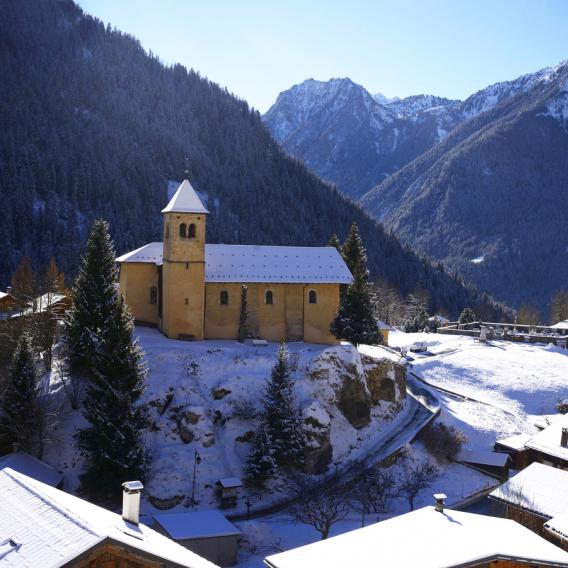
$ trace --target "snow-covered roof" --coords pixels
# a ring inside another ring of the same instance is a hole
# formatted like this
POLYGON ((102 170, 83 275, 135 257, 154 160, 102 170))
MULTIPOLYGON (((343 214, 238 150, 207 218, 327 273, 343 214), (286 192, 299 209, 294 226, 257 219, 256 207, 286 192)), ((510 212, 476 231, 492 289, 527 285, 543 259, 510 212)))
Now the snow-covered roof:
POLYGON ((562 537, 564 539, 568 539, 568 511, 567 511, 551 519, 545 523, 544 527, 551 532, 562 537))
POLYGON ((9 468, 4 468, 0 473, 0 540, 3 541, 0 558, 0 564, 14 568, 34 566, 53 568, 65 565, 105 541, 136 550, 139 554, 161 562, 170 567, 199 568, 214 568, 215 565, 144 525, 135 525, 125 522, 119 515, 26 476, 9 468), (9 538, 13 544, 6 542, 9 538))
POLYGON ((55 487, 59 485, 63 479, 63 474, 51 466, 24 452, 17 452, 6 455, 0 458, 0 469, 9 468, 50 486, 55 487))
POLYGON ((563 470, 535 462, 517 474, 492 492, 489 497, 532 512, 547 518, 551 518, 568 510, 568 472, 563 470))
POLYGON ((206 214, 208 211, 203 204, 187 178, 180 185, 176 192, 166 207, 162 211, 162 213, 169 213, 173 212, 186 213, 201 213, 206 214))
POLYGON ((551 326, 551 327, 555 328, 568 329, 568 320, 563 320, 551 326))
POLYGON ((555 421, 543 430, 531 438, 525 443, 526 447, 543 453, 558 458, 568 461, 568 447, 561 446, 561 434, 563 428, 568 428, 568 415, 565 415, 555 421))
POLYGON ((328 568, 344 568, 348 566, 419 566, 423 568, 445 568, 483 563, 498 559, 527 562, 545 566, 568 566, 568 554, 514 521, 459 511, 447 510, 443 513, 438 512, 431 506, 318 542, 268 557, 265 561, 272 568, 303 568, 324 566, 328 568))
POLYGON ((525 449, 525 445, 527 441, 531 438, 531 435, 523 433, 524 434, 519 434, 502 439, 496 441, 495 443, 503 447, 516 451, 520 451, 525 449))
POLYGON ((0 291, 0 300, 6 297, 10 296, 11 295, 5 292, 0 291))
POLYGON ((500 467, 504 467, 510 458, 508 454, 479 449, 463 449, 459 454, 458 461, 466 462, 471 464, 486 465, 500 467))
POLYGON ((229 478, 225 478, 219 479, 219 484, 224 488, 237 488, 242 486, 242 482, 241 479, 234 477, 227 477, 229 478))
MULTIPOLYGON (((333 247, 309 247, 205 244, 205 282, 260 282, 283 283, 349 283, 353 279, 350 272, 337 250, 333 247)), ((118 257, 116 262, 129 262, 162 264, 163 243, 151 243, 118 257)))
POLYGON ((167 514, 158 514, 154 515, 154 519, 167 533, 173 540, 185 540, 238 535, 241 532, 217 510, 211 510, 207 511, 197 511, 167 514))

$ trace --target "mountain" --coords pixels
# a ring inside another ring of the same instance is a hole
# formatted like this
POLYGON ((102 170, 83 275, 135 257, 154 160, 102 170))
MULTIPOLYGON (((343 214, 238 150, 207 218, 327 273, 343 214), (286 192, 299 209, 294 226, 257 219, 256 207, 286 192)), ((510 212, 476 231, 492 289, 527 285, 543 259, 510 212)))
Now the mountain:
POLYGON ((336 185, 341 192, 353 198, 358 198, 380 182, 438 142, 456 123, 455 101, 429 95, 421 95, 400 99, 388 99, 379 93, 373 96, 361 86, 348 79, 332 79, 326 82, 309 79, 283 92, 262 118, 275 138, 287 152, 301 160, 318 176, 336 185))
POLYGON ((468 98, 460 107, 461 122, 439 143, 366 194, 361 201, 367 210, 382 220, 398 235, 431 256, 447 263, 485 290, 515 306, 527 301, 535 304, 546 314, 551 296, 568 282, 568 238, 566 234, 566 214, 568 207, 568 62, 515 80, 491 86, 468 98))
MULTIPOLYGON (((91 221, 99 216, 109 220, 118 253, 161 239, 161 209, 167 201, 167 188, 172 180, 182 180, 185 158, 189 152, 192 182, 209 207, 208 242, 304 245, 323 245, 334 231, 344 238, 353 220, 358 223, 369 253, 369 264, 373 277, 387 279, 404 295, 419 286, 430 290, 433 310, 444 307, 455 315, 466 305, 479 305, 491 317, 502 317, 503 311, 484 296, 400 242, 356 205, 319 180, 298 161, 287 157, 273 140, 257 112, 225 90, 180 65, 166 66, 142 49, 138 41, 89 16, 69 0, 3 0, 0 30, 0 187, 3 208, 0 218, 0 286, 5 286, 22 255, 29 255, 38 269, 53 255, 69 277, 73 275, 91 221)), ((374 104, 372 97, 358 94, 360 112, 374 104)), ((391 112, 374 110, 377 124, 391 120, 391 112)), ((335 101, 345 90, 339 86, 335 101)))

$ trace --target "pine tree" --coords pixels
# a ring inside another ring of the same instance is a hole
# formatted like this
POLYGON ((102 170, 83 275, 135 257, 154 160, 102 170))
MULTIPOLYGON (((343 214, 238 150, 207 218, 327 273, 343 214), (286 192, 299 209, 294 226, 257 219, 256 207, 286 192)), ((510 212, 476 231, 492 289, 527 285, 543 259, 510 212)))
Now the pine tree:
POLYGON ((476 321, 476 316, 474 312, 471 308, 467 307, 465 308, 464 308, 460 315, 458 320, 459 324, 465 324, 472 323, 476 321))
POLYGON ((96 357, 91 379, 87 387, 83 413, 91 426, 78 431, 76 435, 81 453, 86 457, 87 469, 81 479, 84 489, 91 494, 110 498, 116 494, 117 484, 130 479, 144 479, 145 454, 141 437, 142 432, 147 426, 147 418, 145 410, 138 402, 144 391, 146 370, 143 361, 143 354, 134 338, 134 321, 121 295, 113 302, 109 319, 111 323, 98 337, 96 357))
POLYGON ((274 475, 276 468, 276 464, 273 455, 272 441, 268 432, 266 419, 263 415, 259 420, 255 430, 245 468, 245 476, 248 484, 257 487, 263 487, 265 481, 274 475))
POLYGON ((337 251, 341 254, 342 254, 342 246, 338 237, 337 234, 333 233, 329 240, 327 244, 327 246, 336 248, 337 251))
POLYGON ((240 308, 239 322, 238 337, 238 341, 243 343, 246 337, 247 333, 248 305, 247 299, 247 295, 248 289, 246 285, 241 285, 240 308))
POLYGON ((353 222, 348 236, 345 242, 341 248, 341 252, 346 263, 349 269, 354 276, 357 271, 363 271, 367 276, 367 256, 359 231, 357 224, 353 222))
POLYGON ((13 355, 9 376, 3 399, 4 426, 18 445, 20 449, 33 455, 37 455, 41 426, 38 400, 40 389, 36 363, 31 340, 27 333, 23 333, 20 337, 13 355))
POLYGON ((278 350, 277 361, 272 370, 271 377, 267 383, 263 400, 265 410, 267 431, 272 444, 274 457, 277 464, 283 466, 290 466, 301 465, 304 460, 305 437, 302 427, 301 417, 294 393, 294 387, 288 360, 289 356, 286 346, 283 342, 278 350))
POLYGON ((98 339, 112 323, 111 317, 114 313, 118 294, 117 283, 118 272, 116 267, 114 247, 110 237, 108 223, 102 220, 96 220, 93 224, 87 243, 85 253, 82 259, 79 273, 75 281, 71 294, 73 305, 66 319, 66 340, 70 362, 73 367, 90 371, 94 364, 98 347, 98 339))
POLYGON ((360 343, 377 344, 383 340, 377 324, 374 303, 374 294, 368 278, 367 255, 358 231, 357 225, 353 223, 350 233, 342 249, 344 258, 353 276, 353 281, 346 289, 342 295, 338 314, 331 324, 330 330, 337 338, 346 340, 356 345, 360 343))

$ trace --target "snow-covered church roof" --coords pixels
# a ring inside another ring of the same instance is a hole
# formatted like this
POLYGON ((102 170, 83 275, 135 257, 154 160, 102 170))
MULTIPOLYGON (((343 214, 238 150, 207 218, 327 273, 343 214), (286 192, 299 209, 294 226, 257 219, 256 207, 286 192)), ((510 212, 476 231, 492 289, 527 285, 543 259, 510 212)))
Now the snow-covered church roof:
MULTIPOLYGON (((205 282, 235 282, 250 283, 255 282, 278 283, 349 283, 352 279, 351 273, 335 247, 303 247, 205 244, 205 282)), ((163 243, 154 242, 116 258, 117 262, 162 264, 163 243)))
POLYGON ((216 568, 215 565, 142 524, 136 526, 123 520, 120 515, 97 506, 79 498, 32 479, 9 468, 0 471, 0 565, 14 568, 36 566, 51 568, 65 566, 95 547, 109 541, 122 548, 129 548, 161 565, 179 568, 216 568))
POLYGON ((205 207, 194 189, 188 179, 185 179, 181 184, 166 207, 162 211, 162 213, 170 213, 174 212, 185 213, 200 213, 205 214, 209 212, 205 207))

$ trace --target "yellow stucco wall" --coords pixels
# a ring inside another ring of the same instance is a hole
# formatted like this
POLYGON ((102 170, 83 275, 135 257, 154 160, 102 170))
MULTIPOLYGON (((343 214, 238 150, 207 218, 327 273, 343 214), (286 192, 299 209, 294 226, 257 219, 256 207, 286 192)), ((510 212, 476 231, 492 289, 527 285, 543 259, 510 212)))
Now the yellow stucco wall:
MULTIPOLYGON (((301 340, 314 343, 334 344, 338 341, 329 333, 329 326, 337 311, 339 300, 339 286, 335 284, 320 284, 311 286, 293 284, 248 283, 247 299, 249 315, 247 321, 247 330, 255 336, 272 341, 293 340, 301 340), (309 304, 308 295, 310 290, 316 290, 318 299, 318 304, 309 304), (273 305, 266 304, 266 290, 271 290, 273 294, 273 305)), ((237 339, 239 322, 241 283, 207 283, 205 295, 206 299, 205 310, 205 339, 237 339), (229 293, 229 302, 226 306, 220 303, 221 290, 229 293)))
POLYGON ((150 304, 150 288, 153 286, 158 287, 158 267, 152 263, 123 263, 120 268, 120 289, 125 298, 126 302, 130 308, 136 321, 157 325, 159 324, 158 311, 158 303, 154 304, 150 304))
POLYGON ((168 338, 179 338, 180 335, 191 336, 195 339, 200 340, 204 339, 204 318, 203 318, 205 302, 204 270, 205 262, 173 262, 165 261, 163 265, 162 286, 163 301, 162 324, 161 329, 168 338))

